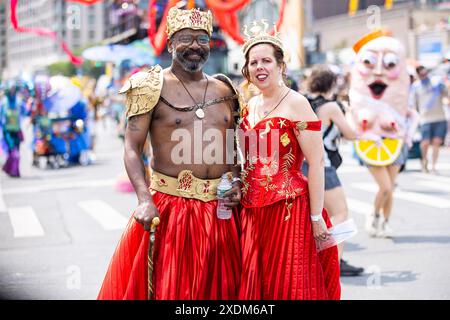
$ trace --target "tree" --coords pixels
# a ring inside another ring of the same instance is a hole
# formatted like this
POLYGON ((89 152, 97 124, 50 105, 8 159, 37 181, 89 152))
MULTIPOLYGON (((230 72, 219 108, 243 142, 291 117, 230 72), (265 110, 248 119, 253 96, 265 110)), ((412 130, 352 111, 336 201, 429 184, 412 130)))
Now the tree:
POLYGON ((47 70, 50 76, 59 75, 61 75, 69 77, 76 75, 76 68, 72 63, 65 61, 60 61, 54 63, 47 66, 47 70))

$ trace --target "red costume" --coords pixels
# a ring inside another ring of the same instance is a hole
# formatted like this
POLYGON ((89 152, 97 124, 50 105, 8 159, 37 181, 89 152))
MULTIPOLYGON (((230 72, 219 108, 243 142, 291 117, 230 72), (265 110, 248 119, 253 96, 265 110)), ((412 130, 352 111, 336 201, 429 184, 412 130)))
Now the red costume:
MULTIPOLYGON (((153 193, 153 199, 160 213, 161 222, 156 231, 153 258, 154 269, 153 273, 154 295, 155 300, 165 299, 187 300, 214 299, 236 299, 240 274, 240 249, 238 245, 238 231, 236 223, 236 217, 228 220, 221 220, 216 217, 217 201, 204 201, 173 196, 159 192, 153 193)), ((143 226, 131 218, 116 249, 97 299, 116 300, 120 299, 131 300, 143 300, 148 298, 147 275, 147 266, 149 238, 149 233, 144 230, 143 226)))
MULTIPOLYGON (((321 121, 308 122, 300 121, 293 122, 280 116, 261 120, 252 130, 245 116, 240 126, 246 136, 245 143, 241 136, 241 147, 245 146, 245 169, 243 173, 243 210, 241 214, 242 235, 240 239, 243 265, 239 299, 340 299, 339 262, 336 246, 317 253, 310 217, 308 186, 307 180, 300 170, 304 156, 296 138, 299 130, 309 130, 320 131, 321 121)), ((324 209, 322 214, 328 227, 332 226, 324 209)))

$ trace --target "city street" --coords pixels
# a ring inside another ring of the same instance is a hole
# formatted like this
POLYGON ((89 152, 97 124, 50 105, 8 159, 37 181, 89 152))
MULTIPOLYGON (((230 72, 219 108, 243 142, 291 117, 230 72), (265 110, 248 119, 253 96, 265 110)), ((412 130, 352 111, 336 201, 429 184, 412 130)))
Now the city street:
MULTIPOLYGON (((114 249, 136 203, 135 193, 122 193, 115 189, 117 178, 124 173, 123 160, 123 144, 117 137, 114 126, 109 122, 101 128, 96 150, 97 160, 95 164, 84 167, 80 166, 56 170, 42 170, 29 166, 30 153, 26 143, 22 145, 22 179, 11 179, 1 172, 0 197, 0 294, 6 297, 24 299, 95 299, 114 249)), ((443 150, 439 167, 439 175, 420 173, 418 159, 408 161, 406 172, 400 174, 395 195, 393 214, 391 221, 395 234, 394 239, 375 239, 368 236, 364 229, 365 214, 372 212, 372 203, 376 188, 366 168, 359 166, 350 154, 349 143, 342 147, 344 151, 344 164, 339 170, 348 199, 351 215, 357 224, 359 233, 347 242, 344 257, 352 265, 365 267, 366 271, 362 277, 342 278, 342 298, 351 300, 360 299, 450 299, 450 279, 447 274, 450 267, 450 152, 448 148, 443 150)))

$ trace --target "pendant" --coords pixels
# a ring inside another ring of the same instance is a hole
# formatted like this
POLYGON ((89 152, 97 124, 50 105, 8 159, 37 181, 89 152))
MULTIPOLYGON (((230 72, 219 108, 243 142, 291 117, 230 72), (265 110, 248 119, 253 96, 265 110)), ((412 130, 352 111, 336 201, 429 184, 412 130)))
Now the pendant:
POLYGON ((204 113, 203 109, 199 108, 195 111, 196 116, 200 119, 203 119, 205 117, 205 113, 204 113))

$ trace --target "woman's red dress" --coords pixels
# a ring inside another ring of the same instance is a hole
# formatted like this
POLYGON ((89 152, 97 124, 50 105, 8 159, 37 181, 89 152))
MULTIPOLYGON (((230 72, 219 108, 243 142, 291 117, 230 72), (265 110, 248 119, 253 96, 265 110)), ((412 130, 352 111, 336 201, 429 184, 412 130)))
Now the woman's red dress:
MULTIPOLYGON (((242 232, 240 240, 243 266, 239 295, 239 299, 340 299, 340 275, 338 255, 336 246, 317 253, 310 217, 310 209, 307 180, 300 170, 304 157, 296 136, 302 130, 320 131, 321 125, 320 121, 310 122, 298 121, 294 122, 282 117, 264 119, 251 128, 245 116, 240 125, 241 132, 245 138, 240 140, 241 149, 245 146, 243 154, 245 158, 243 177, 243 209, 241 213, 241 222, 242 232)), ((331 223, 325 209, 322 213, 327 226, 331 228, 331 223)))

